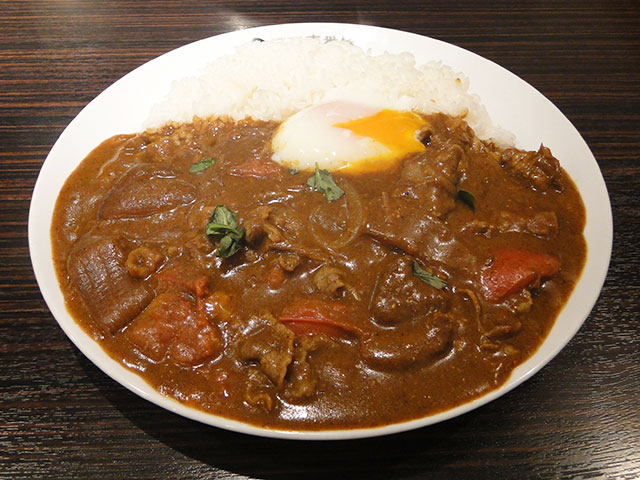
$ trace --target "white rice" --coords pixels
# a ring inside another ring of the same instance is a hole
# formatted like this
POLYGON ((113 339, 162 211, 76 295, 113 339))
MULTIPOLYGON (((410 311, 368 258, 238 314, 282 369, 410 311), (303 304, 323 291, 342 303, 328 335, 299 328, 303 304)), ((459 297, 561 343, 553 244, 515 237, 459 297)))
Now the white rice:
POLYGON ((174 82, 167 98, 153 109, 147 123, 147 127, 155 127, 170 121, 182 122, 191 121, 194 115, 202 117, 227 115, 236 120, 249 117, 259 120, 283 120, 300 110, 313 105, 338 100, 347 100, 396 110, 429 113, 442 112, 453 116, 466 115, 466 120, 480 138, 506 145, 513 142, 512 134, 492 124, 487 112, 477 95, 468 93, 469 80, 465 76, 438 62, 430 62, 416 67, 414 56, 408 53, 396 54, 370 55, 347 41, 312 38, 297 38, 274 41, 253 42, 238 48, 234 54, 220 57, 207 66, 199 77, 187 78, 174 82))

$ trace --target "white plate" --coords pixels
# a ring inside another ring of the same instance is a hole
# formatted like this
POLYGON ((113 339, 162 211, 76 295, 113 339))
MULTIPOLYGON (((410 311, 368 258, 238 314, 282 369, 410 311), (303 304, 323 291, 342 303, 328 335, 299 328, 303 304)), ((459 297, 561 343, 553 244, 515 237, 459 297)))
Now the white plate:
POLYGON ((410 33, 362 25, 310 23, 267 26, 228 33, 189 44, 144 64, 110 86, 81 111, 63 132, 44 162, 33 193, 29 217, 29 239, 30 253, 36 277, 46 303, 62 328, 75 345, 96 365, 115 380, 138 395, 168 410, 204 423, 231 430, 262 436, 298 439, 341 439, 377 436, 413 429, 452 418, 485 404, 509 391, 531 376, 551 360, 575 334, 589 314, 600 292, 607 272, 612 247, 612 221, 609 197, 595 158, 578 132, 563 114, 548 100, 531 86, 505 69, 475 54, 443 42, 410 33), (550 148, 577 185, 583 197, 587 214, 585 232, 588 248, 588 255, 583 274, 574 291, 547 338, 535 354, 517 368, 503 386, 475 400, 444 412, 407 422, 376 428, 307 432, 265 429, 230 420, 190 408, 158 393, 140 377, 109 357, 94 340, 77 325, 68 313, 54 270, 50 233, 54 204, 64 181, 87 154, 102 141, 115 134, 140 131, 153 106, 163 100, 173 80, 193 75, 216 56, 232 53, 236 46, 249 42, 256 37, 269 39, 310 35, 343 38, 375 53, 408 51, 414 55, 418 64, 433 60, 439 60, 470 77, 470 92, 479 94, 493 121, 516 135, 516 146, 536 150, 541 142, 550 148))

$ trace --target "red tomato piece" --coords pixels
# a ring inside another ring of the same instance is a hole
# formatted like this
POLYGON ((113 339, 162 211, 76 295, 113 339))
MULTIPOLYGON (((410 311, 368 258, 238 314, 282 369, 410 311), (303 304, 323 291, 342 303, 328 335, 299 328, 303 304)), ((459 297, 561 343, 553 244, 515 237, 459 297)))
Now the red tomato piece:
POLYGON ((186 273, 176 269, 169 270, 164 270, 153 275, 160 281, 168 283, 180 288, 196 294, 197 297, 206 297, 209 293, 210 279, 204 275, 195 275, 192 273, 186 273))
POLYGON ((267 274, 266 281, 267 284, 270 289, 279 289, 284 283, 285 279, 285 275, 283 269, 277 265, 271 267, 267 274))
POLYGON ((188 366, 196 365, 207 359, 219 354, 223 347, 223 342, 218 330, 201 317, 193 304, 174 292, 160 294, 131 324, 124 332, 125 337, 133 344, 146 356, 155 362, 163 361, 167 357, 177 364, 188 366))
POLYGON ((494 262, 482 272, 482 282, 487 300, 497 302, 509 295, 517 292, 541 279, 553 276, 559 271, 561 264, 558 259, 545 253, 519 249, 504 248, 494 252, 494 262))
POLYGON ((263 161, 256 159, 252 159, 245 163, 231 169, 230 173, 235 176, 244 177, 270 178, 275 179, 280 178, 282 167, 273 161, 263 161))
POLYGON ((296 303, 289 307, 285 308, 280 317, 280 321, 284 324, 291 330, 298 335, 313 334, 324 334, 333 338, 337 338, 355 335, 359 336, 362 333, 359 328, 348 324, 344 321, 348 316, 348 311, 345 306, 336 302, 326 302, 315 300, 307 300, 296 303))

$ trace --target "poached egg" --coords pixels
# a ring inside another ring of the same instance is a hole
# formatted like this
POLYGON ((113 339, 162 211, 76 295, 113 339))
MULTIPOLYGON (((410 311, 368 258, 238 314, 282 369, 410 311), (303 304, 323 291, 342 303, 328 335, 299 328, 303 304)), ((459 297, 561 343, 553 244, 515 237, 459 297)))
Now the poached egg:
POLYGON ((371 171, 385 169, 408 153, 424 151, 425 147, 418 138, 418 134, 428 123, 418 114, 387 109, 346 101, 335 101, 317 105, 301 110, 284 121, 277 130, 272 140, 273 160, 286 167, 299 170, 313 170, 317 164, 319 168, 327 170, 371 171))

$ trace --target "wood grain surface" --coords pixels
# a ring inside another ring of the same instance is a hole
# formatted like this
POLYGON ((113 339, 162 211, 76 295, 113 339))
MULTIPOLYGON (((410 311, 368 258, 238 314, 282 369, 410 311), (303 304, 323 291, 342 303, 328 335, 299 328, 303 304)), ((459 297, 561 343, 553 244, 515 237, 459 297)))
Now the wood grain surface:
POLYGON ((474 2, 431 1, 243 1, 182 2, 168 1, 1 0, 0 9, 0 479, 40 478, 47 479, 127 478, 170 479, 240 478, 604 478, 639 479, 640 473, 640 253, 638 248, 640 231, 640 5, 639 1, 474 2), (308 21, 349 22, 391 27, 433 37, 470 50, 496 62, 530 82, 560 108, 582 134, 598 160, 610 193, 614 218, 614 250, 609 273, 602 295, 580 332, 552 362, 525 384, 494 402, 454 420, 408 433, 368 440, 308 443, 254 438, 201 425, 166 412, 125 390, 90 363, 63 334, 41 298, 30 263, 27 240, 27 216, 32 191, 40 168, 52 144, 75 115, 103 89, 135 67, 183 44, 230 30, 270 24, 308 21))

